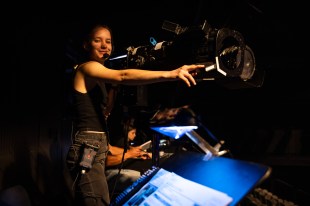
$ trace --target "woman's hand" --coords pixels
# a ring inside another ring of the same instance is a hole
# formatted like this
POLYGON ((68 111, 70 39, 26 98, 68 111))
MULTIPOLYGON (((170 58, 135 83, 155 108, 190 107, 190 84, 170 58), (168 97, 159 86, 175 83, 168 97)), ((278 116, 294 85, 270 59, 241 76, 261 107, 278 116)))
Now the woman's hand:
POLYGON ((187 85, 189 88, 192 84, 195 85, 196 85, 196 82, 194 78, 197 74, 197 69, 200 69, 205 68, 205 65, 197 65, 194 64, 190 65, 184 65, 177 69, 170 71, 174 73, 175 73, 176 78, 178 78, 184 81, 187 85))
POLYGON ((142 155, 144 151, 140 149, 142 148, 138 147, 130 147, 127 151, 127 157, 130 158, 138 158, 142 155))
POLYGON ((152 157, 152 153, 145 152, 139 157, 144 160, 149 159, 153 158, 152 157))
POLYGON ((133 158, 148 159, 152 158, 152 155, 149 153, 142 150, 140 146, 136 146, 138 147, 130 147, 128 151, 127 149, 128 156, 126 157, 130 158, 133 158))

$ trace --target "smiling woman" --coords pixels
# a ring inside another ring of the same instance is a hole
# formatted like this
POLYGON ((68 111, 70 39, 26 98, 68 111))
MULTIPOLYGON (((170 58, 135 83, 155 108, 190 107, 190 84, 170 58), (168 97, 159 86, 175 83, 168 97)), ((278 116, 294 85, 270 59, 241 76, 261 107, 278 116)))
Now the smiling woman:
MULTIPOLYGON (((100 1, 89 3, 48 2, 10 1, 2 7, 7 13, 2 13, 1 32, 2 65, 0 86, 2 90, 0 105, 0 154, 1 178, 0 190, 4 191, 17 183, 33 183, 27 188, 32 202, 42 205, 65 202, 67 189, 63 187, 62 165, 63 157, 71 143, 71 119, 77 114, 73 105, 78 103, 74 101, 72 83, 75 72, 73 65, 79 65, 84 48, 79 41, 85 25, 91 24, 97 20, 106 21, 113 30, 113 53, 125 53, 128 46, 148 45, 150 35, 159 42, 173 39, 176 35, 161 28, 164 19, 175 22, 185 27, 196 25, 205 19, 216 28, 234 28, 241 32, 255 53, 257 69, 266 68, 266 78, 263 86, 259 88, 231 91, 214 84, 210 81, 199 82, 196 88, 187 88, 182 80, 176 83, 185 87, 173 89, 170 82, 148 85, 148 104, 156 106, 166 104, 173 107, 186 104, 190 101, 195 103, 200 115, 218 136, 230 138, 225 142, 232 146, 231 150, 252 160, 251 154, 259 158, 266 157, 278 170, 272 175, 279 185, 272 189, 282 192, 288 182, 291 189, 284 195, 280 193, 279 196, 293 200, 303 196, 309 201, 309 186, 305 183, 309 173, 309 124, 303 120, 309 118, 310 93, 308 84, 309 80, 308 70, 309 66, 306 43, 309 35, 303 29, 308 23, 305 15, 309 11, 306 3, 294 1, 214 0, 172 1, 158 0, 143 4, 138 1, 100 1), (289 144, 300 139, 302 148, 298 151, 291 150, 297 144, 289 144), (265 149, 274 145, 274 154, 262 154, 265 149), (274 142, 282 138, 278 146, 274 142), (69 105, 64 106, 62 97, 69 105), (179 98, 174 98, 177 93, 181 94, 179 98), (289 150, 283 151, 286 144, 289 150), (243 117, 237 121, 235 117, 243 117), (279 179, 285 183, 280 184, 279 179)), ((168 68, 153 67, 157 70, 178 67, 173 65, 168 68)), ((95 91, 86 94, 94 95, 95 91)), ((123 65, 117 68, 126 68, 123 65)))
POLYGON ((196 85, 196 82, 194 78, 195 70, 204 68, 204 64, 198 65, 184 65, 175 69, 166 71, 154 70, 143 70, 136 68, 129 68, 116 70, 106 67, 105 62, 109 57, 113 49, 112 40, 112 33, 110 28, 104 24, 96 23, 91 25, 90 29, 83 35, 82 47, 84 54, 79 60, 73 75, 73 88, 74 124, 72 142, 68 152, 67 159, 68 167, 74 180, 75 195, 76 205, 108 205, 110 201, 109 192, 107 181, 104 173, 107 154, 109 150, 109 141, 106 117, 106 110, 108 103, 108 95, 106 87, 108 84, 139 85, 143 85, 168 81, 180 81, 189 87, 196 85), (80 160, 80 152, 84 150, 90 152, 91 159, 89 164, 85 164, 85 159, 80 160))

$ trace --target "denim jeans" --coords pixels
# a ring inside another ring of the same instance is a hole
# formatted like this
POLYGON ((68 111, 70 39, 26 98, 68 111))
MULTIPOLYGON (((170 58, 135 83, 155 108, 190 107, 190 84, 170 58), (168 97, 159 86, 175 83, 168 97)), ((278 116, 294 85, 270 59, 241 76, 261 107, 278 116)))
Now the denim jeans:
POLYGON ((119 169, 107 169, 105 173, 109 187, 110 193, 110 197, 113 198, 117 197, 119 194, 123 192, 126 188, 130 186, 137 180, 141 177, 141 175, 140 171, 138 171, 130 169, 121 169, 120 173, 119 174, 119 169))
POLYGON ((107 154, 108 148, 107 138, 105 133, 78 132, 77 132, 73 141, 73 143, 70 147, 67 156, 66 162, 71 175, 74 182, 74 205, 93 206, 102 206, 110 204, 110 200, 108 186, 105 174, 105 162, 107 154), (85 143, 89 145, 94 145, 99 147, 94 159, 93 163, 91 168, 84 168, 80 165, 82 155, 83 155, 85 143), (85 173, 82 172, 83 168, 85 171, 85 173))

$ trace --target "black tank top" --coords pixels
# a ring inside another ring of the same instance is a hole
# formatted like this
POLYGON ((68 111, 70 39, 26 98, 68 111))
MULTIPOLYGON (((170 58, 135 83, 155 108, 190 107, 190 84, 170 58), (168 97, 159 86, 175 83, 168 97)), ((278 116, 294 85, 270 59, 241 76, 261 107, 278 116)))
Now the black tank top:
POLYGON ((76 130, 84 130, 101 131, 106 132, 107 127, 106 121, 104 115, 104 110, 107 104, 107 91, 104 82, 98 82, 96 86, 91 90, 86 93, 81 93, 75 90, 73 95, 74 101, 75 115, 75 121, 74 125, 76 130))

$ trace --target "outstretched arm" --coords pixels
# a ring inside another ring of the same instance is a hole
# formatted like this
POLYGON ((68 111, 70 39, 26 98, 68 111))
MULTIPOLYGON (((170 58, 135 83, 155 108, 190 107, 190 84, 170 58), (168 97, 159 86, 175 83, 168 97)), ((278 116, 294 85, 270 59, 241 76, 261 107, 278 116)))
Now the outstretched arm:
POLYGON ((98 62, 92 61, 84 63, 78 69, 83 75, 101 79, 105 80, 106 82, 123 84, 132 85, 140 85, 160 82, 169 81, 181 80, 185 82, 187 86, 196 85, 196 82, 194 76, 197 74, 195 70, 205 68, 205 65, 194 65, 196 64, 188 65, 184 65, 176 69, 168 71, 157 71, 137 69, 128 69, 118 70, 110 69, 104 66, 98 62))

